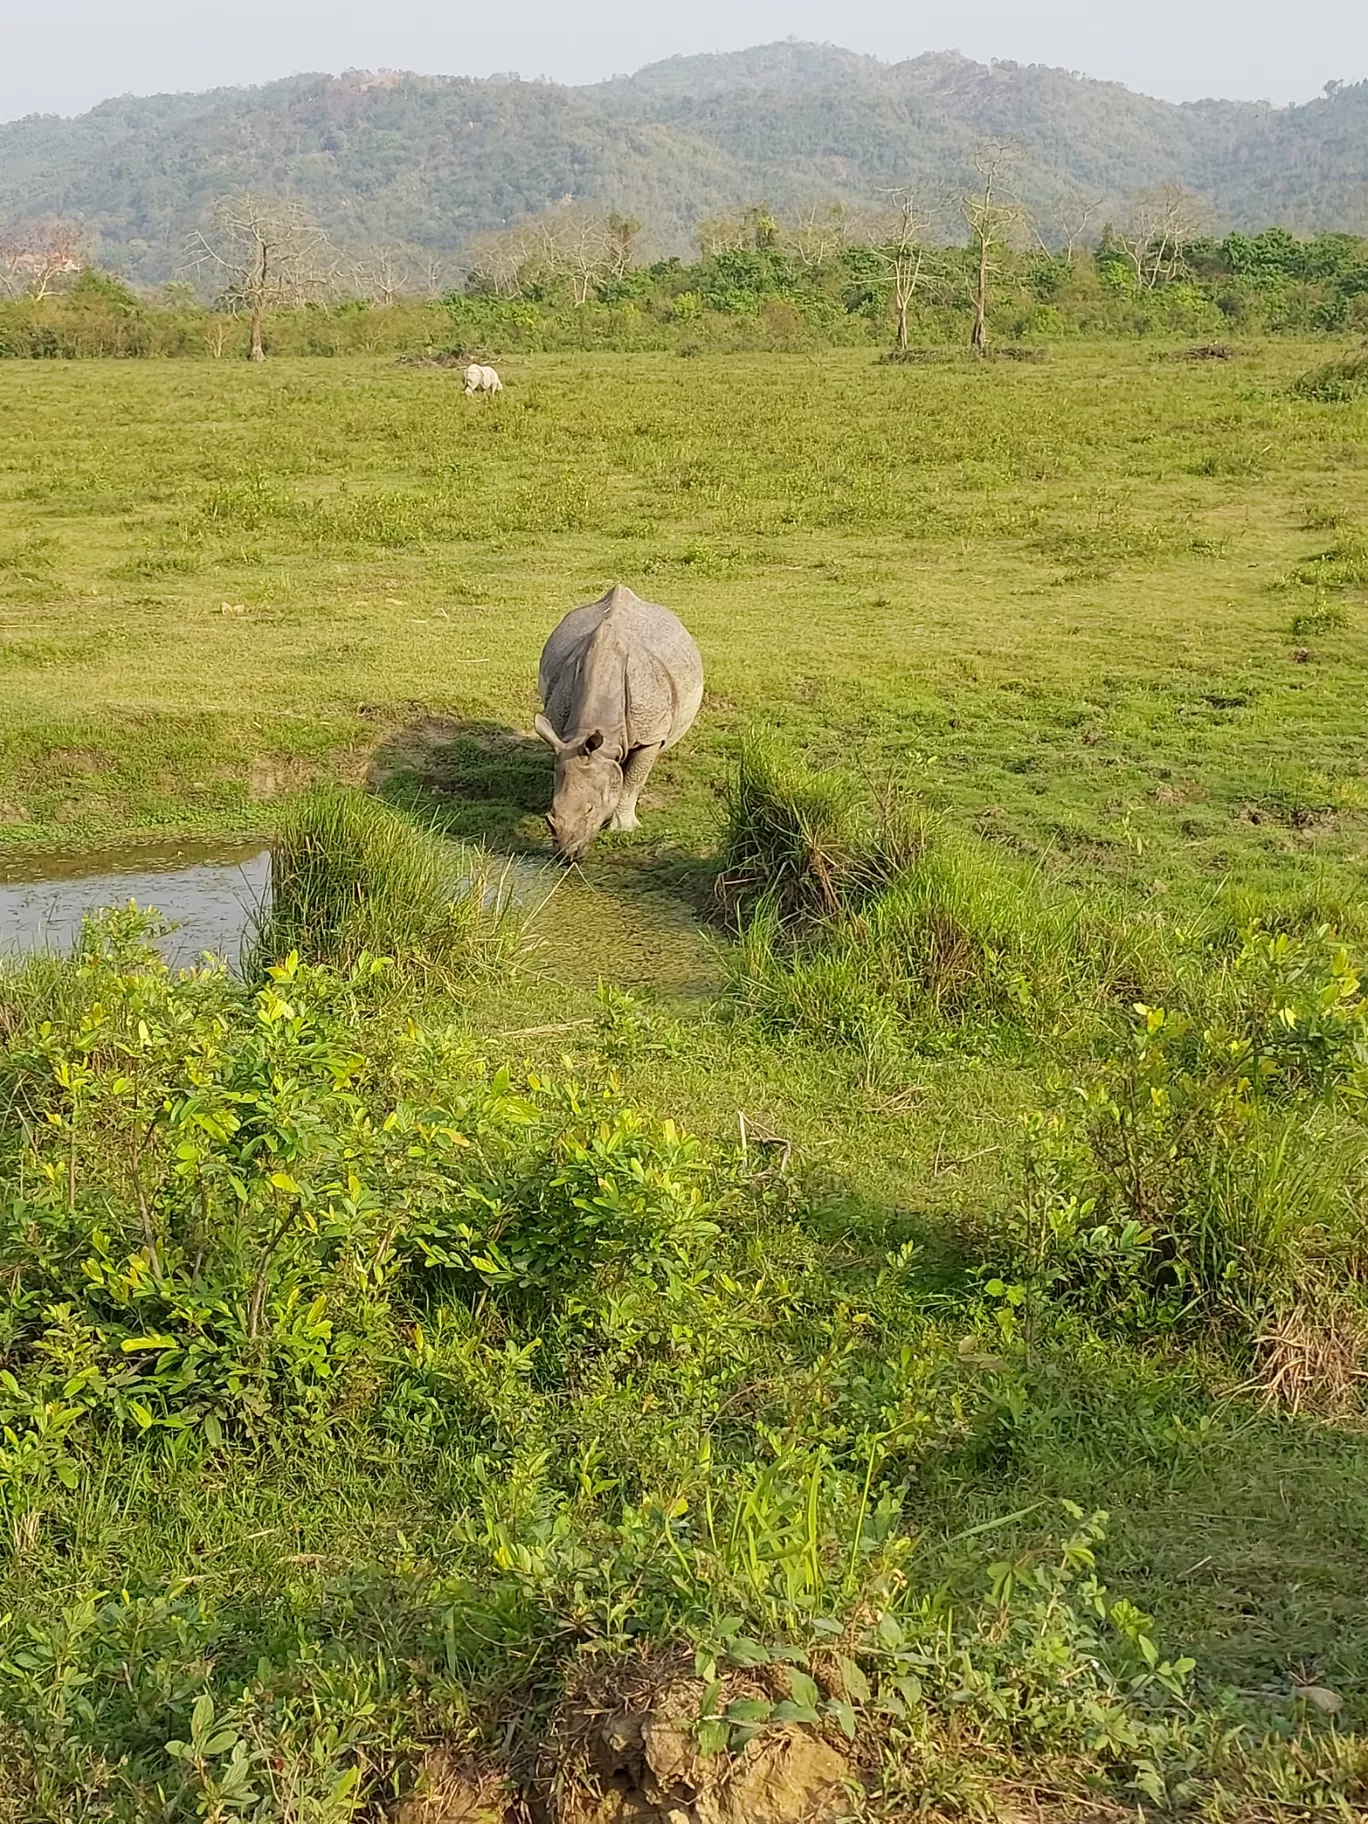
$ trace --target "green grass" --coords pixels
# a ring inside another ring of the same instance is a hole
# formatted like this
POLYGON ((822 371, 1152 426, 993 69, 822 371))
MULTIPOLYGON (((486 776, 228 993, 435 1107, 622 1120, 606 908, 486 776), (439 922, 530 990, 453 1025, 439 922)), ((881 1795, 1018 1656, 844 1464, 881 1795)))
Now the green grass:
POLYGON ((508 963, 517 945, 517 925, 500 872, 483 851, 462 852, 375 799, 345 789, 319 787, 290 806, 273 837, 270 905, 253 940, 257 969, 295 952, 342 969, 352 969, 364 955, 389 957, 400 969, 434 978, 450 991, 465 977, 508 963))
POLYGON ((1071 349, 1044 366, 886 370, 858 351, 807 358, 530 357, 512 366, 506 398, 480 410, 446 373, 362 362, 205 365, 7 364, 1 373, 0 551, 37 577, 0 572, 0 649, 7 708, 0 772, 8 838, 56 841, 145 831, 267 828, 273 799, 314 778, 357 777, 427 717, 461 729, 530 730, 539 644, 562 611, 621 577, 681 611, 704 647, 710 696, 690 745, 662 763, 643 847, 697 849, 710 841, 712 800, 742 727, 756 718, 826 758, 909 773, 928 800, 1086 876, 1199 894, 1230 873, 1282 888, 1355 871, 1364 843, 1361 588, 1352 552, 1362 533, 1363 403, 1330 408, 1286 394, 1315 351, 1270 344, 1240 363, 1164 363, 1144 344, 1071 349), (1330 587, 1347 624, 1295 637, 1288 626, 1330 587), (1302 530, 1307 511, 1337 505, 1350 517, 1332 540, 1302 530))
POLYGON ((1090 1645, 1070 1585, 1032 1582, 1073 1527, 1059 1500, 1109 1512, 1102 1581, 1152 1615, 1164 1653, 1194 1656, 1196 1708, 1156 1761, 1201 1768, 1188 1808, 1235 1816, 1352 1816, 1355 1743, 1316 1738, 1321 1798, 1270 1748, 1217 1774, 1201 1731, 1231 1717, 1285 1734, 1310 1683, 1339 1693, 1345 1731, 1368 1721, 1368 1454, 1351 1337, 1336 1329, 1338 1397, 1264 1404, 1262 1320, 1292 1324, 1363 1277, 1357 998, 1327 999, 1325 924, 1363 948, 1365 402, 1321 403, 1288 390, 1326 351, 1287 341, 1227 362, 1171 362, 1146 345, 1069 348, 1045 362, 882 367, 858 351, 806 358, 531 357, 509 365, 503 400, 467 404, 447 373, 378 363, 0 365, 0 838, 19 847, 158 832, 281 831, 287 943, 341 967, 275 983, 260 1011, 230 982, 174 990, 135 966, 41 967, 0 980, 6 1126, 9 1405, 3 1470, 10 1549, 0 1599, 36 1664, 0 1674, 15 1817, 146 1816, 215 1815, 212 1768, 173 1783, 199 1694, 256 1754, 262 1817, 343 1817, 408 1783, 426 1745, 528 1744, 590 1674, 648 1639, 717 1647, 722 1618, 802 1652, 869 1598, 927 1655, 927 1743, 884 1721, 902 1812, 1028 1778, 1068 1791, 1100 1766, 1134 1816, 1137 1749, 1086 1751, 1041 1665, 1085 1681, 1139 1674, 1121 1618, 1090 1645), (468 864, 430 833, 542 855, 550 761, 530 736, 539 645, 561 612, 620 578, 680 611, 703 647, 709 690, 697 728, 655 771, 639 835, 605 839, 565 900, 650 935, 650 888, 712 911, 719 868, 745 935, 725 956, 752 996, 596 993, 585 970, 510 957, 510 928, 456 888, 468 864), (1173 1251, 1092 1271, 1124 1203, 1097 1097, 1159 1078, 1195 1115, 1141 1133, 1173 1251), (987 1683, 974 1758, 915 1605, 965 1631, 987 1683), (1283 1074, 1246 1110, 1212 1063, 1205 1036, 1256 1042, 1283 1074), (1118 1079, 1141 996, 1199 1017, 1118 1079), (155 1157, 169 1285, 132 1271, 155 1157), (187 1334, 210 1398, 124 1340, 187 1334), (1294 940, 1293 966, 1244 956, 1253 921, 1294 940), (1321 1077, 1278 1049, 1278 994, 1321 1077), (1174 1312, 1172 1260, 1202 1279, 1201 1310, 1174 1312), (307 1222, 260 1262, 290 1198, 310 1194, 307 1222), (1096 1223, 1054 1221, 1072 1196, 1099 1199, 1096 1223), (217 1213, 196 1268, 197 1186, 217 1213), (438 1213, 453 1257, 419 1265, 438 1213), (96 1072, 60 1088, 52 1048, 96 1072), (376 949, 428 966, 369 976, 376 949), (48 1674, 55 1653, 95 1712, 48 1674), (716 1234, 688 1228, 690 1185, 716 1234), (737 767, 757 727, 774 752, 737 767), (1055 1252, 1039 1251, 1045 1184, 1055 1252))

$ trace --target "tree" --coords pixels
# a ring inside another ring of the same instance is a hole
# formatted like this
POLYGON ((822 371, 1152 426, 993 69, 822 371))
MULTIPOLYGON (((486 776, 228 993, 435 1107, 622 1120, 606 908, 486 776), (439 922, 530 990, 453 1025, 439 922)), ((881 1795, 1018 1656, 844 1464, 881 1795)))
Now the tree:
POLYGON ((221 197, 206 228, 193 233, 186 246, 185 269, 215 277, 220 283, 219 302, 233 314, 247 316, 250 323, 249 358, 256 363, 264 359, 263 320, 271 308, 295 308, 326 295, 335 284, 337 264, 327 233, 300 204, 264 198, 248 191, 221 197))
POLYGON ((892 281, 896 346, 900 351, 908 347, 908 311, 922 278, 929 238, 936 214, 935 204, 916 186, 900 186, 887 191, 890 205, 888 216, 876 229, 873 250, 887 269, 892 281))
POLYGON ((1143 289, 1152 289, 1177 277, 1182 268, 1185 248, 1204 234, 1211 224, 1211 211, 1201 198, 1173 183, 1138 193, 1130 201, 1124 219, 1115 234, 1115 241, 1124 251, 1133 269, 1136 283, 1143 289))
POLYGON ((89 254, 84 232, 78 225, 62 221, 49 221, 9 230, 0 230, 0 289, 12 299, 28 297, 40 300, 47 297, 61 278, 81 273, 88 263, 89 254))
POLYGON ((606 215, 566 202, 504 230, 481 237, 472 247, 471 274, 477 288, 502 296, 517 296, 532 286, 561 278, 568 280, 574 304, 583 306, 597 287, 622 278, 632 263, 635 239, 642 229, 638 218, 612 213, 606 215))
POLYGON ((1036 238, 1044 252, 1051 255, 1062 252, 1067 266, 1072 267, 1081 244, 1089 226, 1099 214, 1107 199, 1094 193, 1073 191, 1061 201, 1055 212, 1056 232, 1051 238, 1057 245, 1050 245, 1037 229, 1036 238))
POLYGON ((800 267, 810 270, 820 268, 843 252, 851 240, 852 228, 850 213, 845 204, 838 202, 809 205, 800 218, 791 238, 793 258, 800 267))
POLYGON ((700 223, 697 233, 700 255, 706 259, 733 252, 766 251, 778 249, 783 239, 782 226, 768 204, 761 202, 749 206, 739 215, 727 215, 706 219, 700 223))
POLYGON ((997 254, 1017 236, 1025 219, 1024 209, 1010 196, 1009 183, 1016 161, 1016 147, 1010 140, 990 139, 980 143, 973 160, 978 179, 975 189, 961 198, 961 213, 968 231, 971 260, 970 296, 973 313, 971 346, 978 354, 986 354, 988 339, 987 323, 992 279, 997 270, 997 254))
POLYGON ((380 244, 366 249, 351 263, 350 282, 355 296, 383 307, 392 306, 402 297, 416 289, 413 265, 405 249, 390 244, 380 244))
POLYGON ((643 225, 639 217, 613 212, 606 217, 606 225, 608 248, 608 258, 612 278, 621 280, 634 262, 636 238, 641 234, 643 225))

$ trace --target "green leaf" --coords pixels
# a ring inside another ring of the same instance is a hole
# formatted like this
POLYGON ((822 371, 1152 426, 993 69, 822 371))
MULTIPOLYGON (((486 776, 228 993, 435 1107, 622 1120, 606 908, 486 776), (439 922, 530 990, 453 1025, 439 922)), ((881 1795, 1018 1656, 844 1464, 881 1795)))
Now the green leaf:
POLYGON ((769 1720, 773 1711, 773 1705, 768 1701, 757 1699, 740 1699, 728 1705, 726 1715, 730 1722, 760 1722, 769 1720))
POLYGON ((794 1702, 807 1707, 814 1707, 818 1704, 820 1697, 819 1689, 814 1680, 806 1673, 793 1669, 788 1674, 791 1694, 794 1702))
POLYGON ((740 1667, 751 1667, 771 1663, 771 1651, 759 1643, 745 1636, 738 1635, 727 1647, 727 1658, 733 1664, 740 1667))
POLYGON ((222 1426, 217 1415, 211 1412, 205 1415, 203 1421, 203 1427, 207 1441, 211 1448, 217 1449, 222 1441, 222 1426))
POLYGON ((843 1700, 834 1698, 828 1701, 827 1710, 833 1715, 848 1738, 853 1740, 857 1732, 856 1714, 852 1706, 843 1700))
POLYGON ((855 1702, 863 1703, 870 1701, 871 1689, 865 1674, 855 1660, 847 1656, 839 1656, 838 1663, 847 1696, 855 1702))
POLYGON ((191 1740, 198 1748, 202 1745, 213 1723, 214 1707, 212 1696, 208 1693, 202 1693, 196 1700, 192 1711, 191 1722, 191 1740))
POLYGON ((815 1706, 790 1700, 785 1700, 775 1705, 773 1712, 773 1721, 780 1722, 816 1723, 821 1719, 815 1706))

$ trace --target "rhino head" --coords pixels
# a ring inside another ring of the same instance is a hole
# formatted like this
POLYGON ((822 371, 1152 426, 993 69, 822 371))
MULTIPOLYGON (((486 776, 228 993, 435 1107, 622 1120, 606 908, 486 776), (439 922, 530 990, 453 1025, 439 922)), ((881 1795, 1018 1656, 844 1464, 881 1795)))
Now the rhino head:
POLYGON ((537 715, 534 726, 539 736, 552 748, 556 756, 553 804, 547 821, 561 859, 571 863, 582 858, 601 829, 617 809, 623 788, 622 753, 599 730, 567 741, 557 734, 545 715, 537 715))

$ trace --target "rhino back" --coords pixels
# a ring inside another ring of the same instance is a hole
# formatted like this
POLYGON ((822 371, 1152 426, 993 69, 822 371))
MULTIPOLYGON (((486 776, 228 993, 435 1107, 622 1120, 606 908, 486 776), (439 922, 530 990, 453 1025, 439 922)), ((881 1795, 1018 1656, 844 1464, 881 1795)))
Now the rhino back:
POLYGON ((685 734, 697 715, 703 692, 703 666, 695 643, 676 616, 661 605, 645 602, 620 585, 599 601, 568 612, 545 644, 539 670, 539 685, 548 718, 563 737, 597 727, 631 747, 657 744, 671 746, 685 734))

